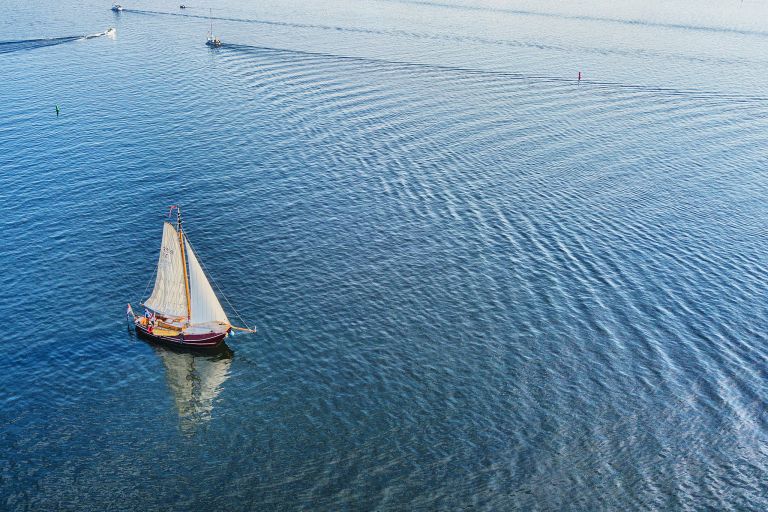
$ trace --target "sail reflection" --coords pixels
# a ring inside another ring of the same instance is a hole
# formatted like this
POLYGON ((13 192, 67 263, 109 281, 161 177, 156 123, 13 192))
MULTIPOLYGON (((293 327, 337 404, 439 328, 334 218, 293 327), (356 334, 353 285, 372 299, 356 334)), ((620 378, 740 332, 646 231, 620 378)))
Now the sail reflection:
POLYGON ((161 359, 166 370, 166 380, 172 393, 179 416, 182 431, 191 432, 197 427, 210 421, 215 400, 221 392, 224 382, 229 378, 233 352, 224 344, 219 352, 212 354, 198 354, 187 352, 181 352, 159 347, 153 347, 161 359))

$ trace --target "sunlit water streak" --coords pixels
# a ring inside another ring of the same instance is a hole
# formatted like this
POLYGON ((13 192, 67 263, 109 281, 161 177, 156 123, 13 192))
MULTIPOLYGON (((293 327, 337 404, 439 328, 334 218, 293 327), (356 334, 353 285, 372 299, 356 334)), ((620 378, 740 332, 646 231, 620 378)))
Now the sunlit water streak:
POLYGON ((464 3, 450 3, 434 2, 423 0, 381 0, 391 2, 408 4, 432 8, 440 10, 447 9, 466 11, 475 11, 505 14, 515 16, 552 18, 568 20, 594 22, 623 25, 692 31, 732 33, 740 35, 763 37, 768 37, 768 31, 743 29, 721 26, 710 26, 680 23, 670 23, 656 22, 645 19, 638 19, 609 17, 589 15, 578 15, 559 12, 550 12, 543 10, 512 9, 501 7, 468 4, 464 3))
MULTIPOLYGON (((164 16, 172 16, 188 18, 252 24, 326 31, 389 36, 457 43, 476 43, 482 45, 489 45, 506 47, 561 51, 574 51, 584 54, 589 54, 658 57, 702 62, 714 65, 734 63, 754 63, 751 59, 745 60, 743 56, 731 59, 698 55, 688 55, 639 49, 609 48, 603 47, 595 48, 583 46, 561 46, 534 41, 506 40, 456 34, 439 34, 391 29, 382 30, 360 27, 337 26, 245 18, 238 18, 169 12, 128 9, 127 13, 164 16)), ((724 32, 734 32, 743 35, 744 32, 724 30, 724 32)), ((709 30, 703 27, 695 27, 704 30, 709 30)), ((570 17, 564 17, 568 19, 581 19, 570 17)))

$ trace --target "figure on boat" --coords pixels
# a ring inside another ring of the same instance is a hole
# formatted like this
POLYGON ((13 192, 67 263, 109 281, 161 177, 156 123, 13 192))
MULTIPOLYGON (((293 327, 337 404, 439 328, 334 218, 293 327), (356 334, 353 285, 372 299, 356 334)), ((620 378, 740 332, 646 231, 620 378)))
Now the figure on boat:
POLYGON ((173 206, 170 213, 175 209, 177 213, 177 222, 175 227, 169 222, 165 222, 154 288, 149 298, 143 302, 145 314, 137 317, 129 303, 128 310, 138 335, 149 340, 178 347, 209 349, 217 348, 234 329, 249 332, 256 330, 232 325, 208 280, 204 271, 183 230, 181 212, 179 206, 173 206))

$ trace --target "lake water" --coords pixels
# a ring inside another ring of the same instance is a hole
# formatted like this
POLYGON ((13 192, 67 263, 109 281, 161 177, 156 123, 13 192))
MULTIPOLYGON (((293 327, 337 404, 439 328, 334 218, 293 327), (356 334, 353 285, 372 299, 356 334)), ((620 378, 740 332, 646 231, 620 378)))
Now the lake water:
POLYGON ((177 2, 134 0, 116 15, 105 1, 5 0, 0 6, 0 305, 4 323, 0 381, 0 510, 632 510, 671 509, 765 510, 768 506, 768 425, 766 416, 768 161, 768 4, 755 1, 573 1, 217 1, 180 10, 177 2), (257 335, 229 338, 227 351, 213 357, 171 352, 139 341, 126 326, 125 304, 139 304, 154 269, 165 215, 170 204, 182 204, 190 238, 213 278, 257 335), (213 51, 204 45, 210 11, 224 46, 213 51), (114 25, 118 36, 80 39, 114 25))

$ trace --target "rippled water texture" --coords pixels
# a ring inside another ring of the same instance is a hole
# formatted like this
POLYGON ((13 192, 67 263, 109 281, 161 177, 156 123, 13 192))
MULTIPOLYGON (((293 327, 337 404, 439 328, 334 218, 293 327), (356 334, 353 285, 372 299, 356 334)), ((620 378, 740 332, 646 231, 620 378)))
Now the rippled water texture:
POLYGON ((209 6, 135 0, 118 16, 102 1, 7 0, 0 5, 0 305, 4 326, 0 379, 0 510, 529 510, 767 509, 766 338, 768 111, 768 8, 759 2, 451 2, 445 1, 213 2, 214 30, 225 42, 217 51, 204 47, 209 6), (174 202, 183 205, 189 236, 212 276, 258 335, 233 337, 220 355, 200 356, 159 349, 135 338, 124 321, 125 302, 138 303, 153 272, 164 214, 174 202), (118 35, 86 38, 114 26, 118 35))

